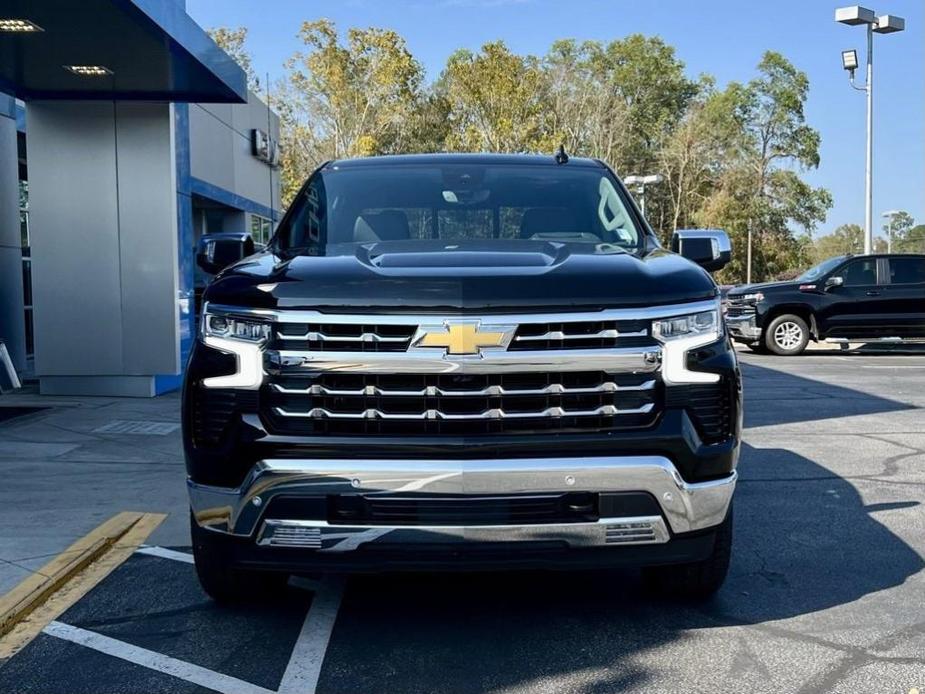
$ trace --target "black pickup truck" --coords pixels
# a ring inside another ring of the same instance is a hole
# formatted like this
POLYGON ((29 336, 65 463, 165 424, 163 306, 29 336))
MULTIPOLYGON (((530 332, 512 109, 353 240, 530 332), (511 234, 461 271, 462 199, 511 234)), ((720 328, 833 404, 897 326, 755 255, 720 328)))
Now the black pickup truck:
POLYGON ((826 260, 791 281, 747 285, 730 290, 726 297, 726 321, 733 340, 744 343, 758 351, 769 350, 776 354, 788 356, 802 353, 810 340, 837 342, 901 342, 925 339, 925 255, 878 254, 861 256, 838 256, 826 260))
POLYGON ((183 420, 196 568, 206 592, 222 601, 265 595, 290 572, 638 565, 652 585, 676 594, 707 595, 720 587, 728 567, 741 423, 741 381, 736 356, 723 324, 717 287, 708 273, 728 263, 731 248, 723 231, 678 231, 671 251, 662 248, 618 178, 601 161, 557 155, 419 155, 331 161, 314 172, 293 202, 267 249, 220 269, 233 238, 203 239, 198 262, 217 277, 204 291, 201 330, 186 371, 183 420))

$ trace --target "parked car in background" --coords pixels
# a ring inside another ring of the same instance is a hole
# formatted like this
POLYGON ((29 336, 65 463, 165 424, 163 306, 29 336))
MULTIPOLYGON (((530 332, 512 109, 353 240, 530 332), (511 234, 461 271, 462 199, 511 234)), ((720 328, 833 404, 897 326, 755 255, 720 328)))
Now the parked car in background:
POLYGON ((776 354, 788 356, 802 353, 810 340, 842 342, 904 341, 925 339, 925 255, 878 254, 863 256, 838 256, 823 261, 791 281, 744 285, 728 292, 726 304, 726 320, 731 338, 758 351, 768 350, 776 354))

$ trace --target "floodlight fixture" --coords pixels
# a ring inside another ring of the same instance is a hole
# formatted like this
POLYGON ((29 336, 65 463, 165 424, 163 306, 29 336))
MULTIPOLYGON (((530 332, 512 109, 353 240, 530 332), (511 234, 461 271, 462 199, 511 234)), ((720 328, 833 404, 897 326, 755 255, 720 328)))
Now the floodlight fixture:
POLYGON ((853 74, 858 67, 857 51, 854 49, 849 49, 841 52, 843 68, 853 74))

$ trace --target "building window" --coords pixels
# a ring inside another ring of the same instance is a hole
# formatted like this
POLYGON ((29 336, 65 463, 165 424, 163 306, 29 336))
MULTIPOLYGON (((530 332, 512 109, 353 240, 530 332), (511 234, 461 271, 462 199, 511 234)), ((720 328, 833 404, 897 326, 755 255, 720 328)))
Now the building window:
POLYGON ((251 214, 250 221, 250 233, 255 243, 266 245, 269 241, 272 234, 272 221, 269 219, 256 214, 251 214))

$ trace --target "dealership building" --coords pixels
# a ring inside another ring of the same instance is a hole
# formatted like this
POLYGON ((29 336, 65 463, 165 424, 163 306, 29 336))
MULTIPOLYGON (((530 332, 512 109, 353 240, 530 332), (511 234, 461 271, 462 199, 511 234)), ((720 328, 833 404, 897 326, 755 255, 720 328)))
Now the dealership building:
POLYGON ((246 231, 265 242, 280 213, 279 178, 276 166, 279 120, 265 102, 247 89, 245 73, 185 12, 184 0, 7 0, 0 11, 0 338, 17 373, 38 379, 40 392, 48 394, 152 396, 178 388, 195 330, 195 291, 207 280, 195 266, 196 241, 205 233, 246 231))

